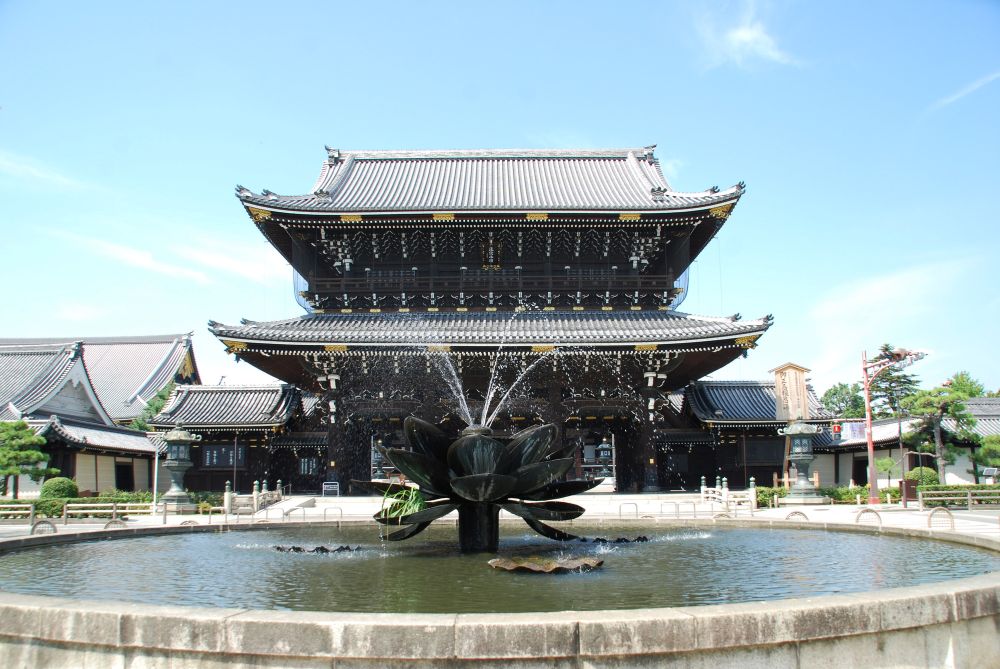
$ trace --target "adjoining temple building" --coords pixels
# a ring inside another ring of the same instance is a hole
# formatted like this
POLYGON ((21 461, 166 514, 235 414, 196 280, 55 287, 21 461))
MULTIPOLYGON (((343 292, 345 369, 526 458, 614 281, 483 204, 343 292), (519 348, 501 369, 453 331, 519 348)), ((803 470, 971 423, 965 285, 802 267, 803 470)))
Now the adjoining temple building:
MULTIPOLYGON (((60 475, 75 479, 83 495, 111 490, 149 490, 153 479, 153 462, 158 446, 143 432, 124 427, 144 412, 148 401, 173 382, 197 383, 199 379, 189 335, 85 338, 0 339, 0 421, 23 420, 47 441, 41 450, 50 456, 48 466, 60 469, 60 475)), ((22 476, 14 484, 22 495, 37 494, 37 484, 22 476)))
POLYGON ((669 428, 670 394, 748 352, 771 324, 770 316, 755 318, 696 316, 677 311, 686 294, 687 270, 727 220, 744 192, 743 184, 691 193, 675 191, 664 177, 651 147, 603 150, 341 151, 330 148, 311 192, 289 197, 237 187, 237 195, 256 227, 295 269, 297 297, 306 315, 273 322, 210 323, 210 329, 237 358, 322 399, 323 427, 309 442, 326 441, 319 477, 342 482, 370 477, 374 443, 401 443, 401 420, 409 415, 457 424, 456 401, 442 375, 451 363, 475 417, 486 399, 493 362, 500 353, 501 386, 545 358, 512 393, 492 428, 506 433, 538 421, 558 424, 563 440, 575 440, 596 474, 610 465, 620 491, 655 490, 671 485, 660 429, 669 428), (611 462, 596 462, 589 436, 595 432, 614 447, 611 462))

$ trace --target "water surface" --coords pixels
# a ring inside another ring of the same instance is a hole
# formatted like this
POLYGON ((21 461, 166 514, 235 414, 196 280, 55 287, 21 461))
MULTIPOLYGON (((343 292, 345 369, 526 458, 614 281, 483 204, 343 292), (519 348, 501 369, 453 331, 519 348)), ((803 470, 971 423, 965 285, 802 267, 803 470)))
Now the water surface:
POLYGON ((546 540, 517 525, 503 526, 500 555, 596 555, 605 559, 604 568, 594 572, 551 575, 510 573, 494 570, 485 563, 494 555, 458 555, 454 526, 435 526, 408 542, 383 544, 372 526, 287 528, 90 541, 14 551, 0 556, 0 589, 24 593, 164 604, 292 610, 459 613, 618 609, 716 604, 847 593, 921 584, 1000 570, 1000 556, 982 549, 921 539, 842 532, 748 528, 583 527, 577 524, 567 529, 591 537, 649 536, 650 542, 625 544, 561 543, 546 540), (274 546, 335 547, 346 544, 361 550, 327 554, 277 552, 274 546))

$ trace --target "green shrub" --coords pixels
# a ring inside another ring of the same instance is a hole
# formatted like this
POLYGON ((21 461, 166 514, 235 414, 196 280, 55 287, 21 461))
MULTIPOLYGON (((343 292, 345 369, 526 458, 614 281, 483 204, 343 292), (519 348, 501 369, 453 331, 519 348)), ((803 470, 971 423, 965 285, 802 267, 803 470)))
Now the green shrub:
POLYGON ((77 497, 79 493, 76 482, 72 479, 64 477, 55 477, 47 480, 42 484, 39 495, 40 499, 63 498, 77 497))
POLYGON ((915 467, 906 473, 905 480, 918 481, 918 485, 936 485, 940 482, 937 472, 930 467, 915 467))
POLYGON ((210 507, 219 507, 223 506, 223 493, 206 491, 192 492, 189 491, 189 495, 193 503, 199 505, 206 502, 210 507))
POLYGON ((773 507, 773 498, 776 493, 780 497, 785 497, 788 492, 784 487, 778 487, 758 486, 755 488, 757 496, 757 504, 758 508, 768 508, 773 507))

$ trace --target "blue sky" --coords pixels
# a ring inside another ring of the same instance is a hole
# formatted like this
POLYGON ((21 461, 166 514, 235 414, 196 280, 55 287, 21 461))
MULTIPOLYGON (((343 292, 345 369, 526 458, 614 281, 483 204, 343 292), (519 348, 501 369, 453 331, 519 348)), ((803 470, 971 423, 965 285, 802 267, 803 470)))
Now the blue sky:
POLYGON ((0 337, 125 335, 192 331, 204 382, 254 382, 267 378, 246 364, 235 365, 206 330, 206 321, 271 320, 298 315, 288 268, 257 232, 232 193, 236 184, 288 194, 308 192, 329 145, 343 149, 601 147, 658 145, 657 154, 674 188, 691 191, 747 181, 748 191, 723 230, 694 266, 685 312, 714 315, 775 316, 775 325, 749 356, 712 377, 766 379, 769 369, 790 360, 808 367, 820 392, 836 381, 858 381, 861 352, 887 341, 931 352, 912 369, 929 386, 964 368, 993 389, 1000 388, 1000 288, 996 196, 1000 177, 1000 4, 992 1, 840 3, 533 2, 477 3, 38 2, 0 0, 0 298, 4 306, 0 337))

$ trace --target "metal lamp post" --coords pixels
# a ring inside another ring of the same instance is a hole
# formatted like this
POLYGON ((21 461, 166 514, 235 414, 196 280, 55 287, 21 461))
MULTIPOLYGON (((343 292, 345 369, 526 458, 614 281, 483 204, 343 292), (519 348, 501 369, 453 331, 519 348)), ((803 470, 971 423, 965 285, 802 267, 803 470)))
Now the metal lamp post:
POLYGON ((606 478, 611 476, 611 472, 608 465, 610 464, 612 457, 612 445, 609 440, 607 435, 603 435, 601 443, 597 446, 597 456, 602 468, 599 475, 606 478))
POLYGON ((872 431, 872 415, 870 389, 872 381, 883 371, 894 366, 901 368, 908 366, 925 357, 925 353, 898 348, 889 353, 883 353, 871 361, 868 361, 866 352, 863 352, 862 361, 863 383, 866 417, 866 431, 868 464, 869 496, 868 503, 873 505, 879 503, 877 476, 874 453, 874 445, 872 431))
POLYGON ((193 466, 190 457, 190 445, 201 440, 201 435, 193 434, 185 430, 182 425, 178 424, 163 436, 166 446, 166 456, 163 465, 170 475, 171 481, 170 488, 162 497, 165 510, 178 511, 190 510, 194 508, 190 498, 184 488, 183 483, 184 473, 193 466))

